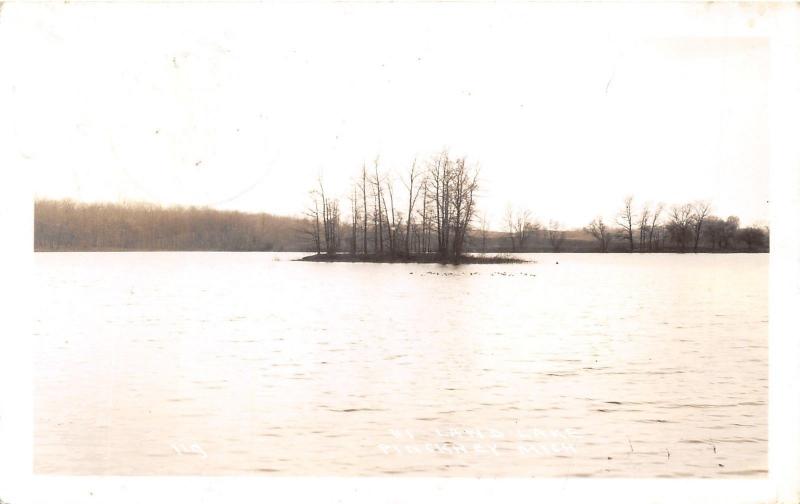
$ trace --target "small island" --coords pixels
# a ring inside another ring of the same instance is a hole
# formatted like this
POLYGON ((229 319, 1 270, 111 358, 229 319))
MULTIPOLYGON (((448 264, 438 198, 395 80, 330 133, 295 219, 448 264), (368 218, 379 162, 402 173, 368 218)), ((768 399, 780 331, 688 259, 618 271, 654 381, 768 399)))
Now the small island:
POLYGON ((512 264, 533 262, 505 254, 486 255, 482 254, 465 254, 458 257, 448 257, 437 254, 428 253, 404 255, 336 253, 332 254, 321 253, 302 257, 298 261, 319 262, 350 262, 383 263, 454 264, 512 264))

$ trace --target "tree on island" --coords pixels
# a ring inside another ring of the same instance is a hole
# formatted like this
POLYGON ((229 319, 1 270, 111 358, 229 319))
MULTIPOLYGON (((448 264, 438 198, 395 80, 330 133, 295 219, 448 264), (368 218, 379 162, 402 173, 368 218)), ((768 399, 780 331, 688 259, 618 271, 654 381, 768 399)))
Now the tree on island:
MULTIPOLYGON (((438 261, 456 263, 462 260, 476 210, 476 196, 479 185, 477 167, 467 163, 465 157, 451 158, 447 151, 442 151, 428 162, 426 168, 421 171, 416 160, 412 162, 407 173, 401 180, 406 192, 403 199, 407 204, 403 211, 397 206, 396 175, 381 171, 378 158, 374 160, 372 173, 368 175, 366 166, 362 166, 359 178, 348 193, 351 214, 349 224, 349 254, 354 257, 358 255, 375 259, 410 259, 414 256, 433 254, 438 261), (372 246, 370 251, 369 239, 369 215, 372 219, 372 246), (430 246, 435 235, 435 250, 430 246), (362 248, 358 250, 360 232, 362 248)), ((323 253, 332 257, 340 253, 339 243, 342 235, 338 200, 330 198, 320 176, 316 189, 311 192, 312 204, 306 214, 308 226, 307 235, 311 236, 318 255, 323 253)))

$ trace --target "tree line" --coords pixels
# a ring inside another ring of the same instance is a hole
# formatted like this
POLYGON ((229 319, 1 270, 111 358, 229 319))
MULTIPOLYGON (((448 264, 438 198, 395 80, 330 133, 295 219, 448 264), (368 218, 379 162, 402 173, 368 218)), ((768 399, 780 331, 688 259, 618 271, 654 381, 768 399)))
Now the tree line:
POLYGON ((251 214, 233 211, 219 211, 208 208, 188 207, 164 207, 139 203, 120 204, 98 203, 80 203, 69 200, 36 200, 34 204, 34 251, 47 251, 181 250, 186 251, 204 250, 263 251, 304 250, 306 246, 300 229, 304 226, 302 219, 264 214, 251 214))
POLYGON ((702 201, 666 206, 662 203, 654 205, 646 203, 637 209, 632 196, 627 196, 613 223, 617 226, 609 227, 602 217, 596 217, 586 226, 585 231, 591 235, 596 242, 598 251, 607 252, 614 248, 612 243, 617 241, 616 251, 637 252, 764 252, 769 250, 769 228, 765 226, 754 226, 740 227, 740 219, 734 215, 723 219, 711 213, 711 204, 707 201, 702 201))
POLYGON ((364 164, 357 176, 352 179, 347 201, 347 217, 343 216, 339 199, 331 196, 321 176, 310 193, 310 204, 306 212, 306 234, 316 254, 346 254, 375 258, 411 258, 416 255, 433 255, 442 260, 457 260, 466 252, 741 252, 765 252, 769 246, 769 228, 756 226, 740 227, 739 217, 730 216, 724 219, 711 214, 711 203, 704 201, 668 206, 662 203, 635 207, 633 197, 626 198, 614 221, 608 224, 599 216, 581 230, 567 230, 555 219, 542 226, 529 209, 508 207, 502 219, 503 231, 490 230, 486 213, 480 214, 476 207, 479 169, 467 163, 464 157, 452 158, 445 149, 421 165, 415 159, 402 175, 380 169, 378 158, 374 160, 369 170, 364 164))
POLYGON ((338 199, 330 196, 321 178, 311 193, 309 210, 300 218, 191 207, 163 207, 147 204, 80 203, 69 200, 36 200, 34 206, 34 251, 162 250, 305 251, 321 254, 348 254, 375 259, 429 256, 452 262, 465 253, 548 252, 765 252, 769 250, 769 228, 757 226, 741 226, 738 216, 717 217, 708 201, 673 205, 635 205, 633 198, 625 198, 615 219, 608 222, 598 216, 583 229, 565 229, 555 220, 542 225, 529 210, 508 207, 500 222, 501 228, 491 229, 486 214, 479 212, 476 203, 479 184, 477 167, 443 152, 423 164, 412 162, 403 177, 382 170, 377 161, 359 171, 346 197, 347 207, 343 213, 338 199))

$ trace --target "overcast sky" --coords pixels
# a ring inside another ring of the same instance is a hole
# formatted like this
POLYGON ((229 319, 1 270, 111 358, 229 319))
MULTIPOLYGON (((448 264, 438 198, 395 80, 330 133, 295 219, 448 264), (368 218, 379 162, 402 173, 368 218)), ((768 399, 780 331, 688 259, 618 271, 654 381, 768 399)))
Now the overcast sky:
POLYGON ((631 5, 351 4, 264 5, 260 4, 92 4, 5 5, 0 20, 0 42, 5 94, 16 120, 12 137, 18 159, 35 172, 35 195, 91 201, 142 201, 289 214, 301 214, 318 172, 342 195, 362 164, 379 156, 384 169, 402 172, 415 157, 422 162, 444 147, 481 165, 481 207, 497 225, 507 205, 529 208, 543 223, 554 218, 569 226, 581 226, 600 213, 612 218, 627 193, 638 202, 710 200, 716 214, 740 214, 744 223, 767 221, 769 45, 758 33, 759 12, 703 5, 631 5))

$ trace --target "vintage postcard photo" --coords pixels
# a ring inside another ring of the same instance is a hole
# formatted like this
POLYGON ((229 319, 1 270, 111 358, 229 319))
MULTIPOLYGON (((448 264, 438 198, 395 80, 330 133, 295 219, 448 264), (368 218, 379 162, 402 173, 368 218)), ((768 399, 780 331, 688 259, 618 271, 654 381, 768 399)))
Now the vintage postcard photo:
POLYGON ((474 480, 508 481, 685 480, 766 485, 774 474, 772 373, 773 339, 792 331, 770 325, 780 299, 771 299, 774 254, 797 216, 774 217, 790 172, 777 168, 782 92, 792 86, 789 54, 796 54, 798 9, 792 4, 660 3, 326 3, 0 2, 3 99, 13 111, 10 157, 31 174, 30 279, 31 478, 66 485, 108 477, 249 477, 259 485, 333 477, 396 482, 474 480))

